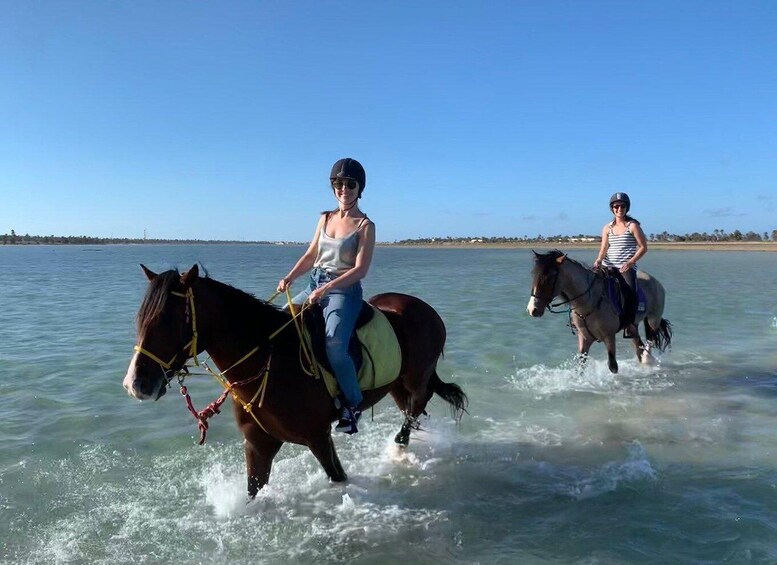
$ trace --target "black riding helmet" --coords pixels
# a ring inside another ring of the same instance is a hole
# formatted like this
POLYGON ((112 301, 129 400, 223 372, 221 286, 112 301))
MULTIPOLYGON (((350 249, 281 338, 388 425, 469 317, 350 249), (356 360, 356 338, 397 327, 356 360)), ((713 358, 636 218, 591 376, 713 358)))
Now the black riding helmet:
POLYGON ((366 184, 366 174, 364 169, 360 163, 354 159, 350 158, 344 158, 337 161, 333 166, 330 175, 330 182, 339 179, 351 179, 359 182, 359 192, 358 196, 361 197, 363 191, 366 184))
POLYGON ((614 203, 620 201, 625 203, 627 213, 630 209, 630 199, 627 193, 620 192, 616 192, 611 196, 609 204, 611 209, 614 203))

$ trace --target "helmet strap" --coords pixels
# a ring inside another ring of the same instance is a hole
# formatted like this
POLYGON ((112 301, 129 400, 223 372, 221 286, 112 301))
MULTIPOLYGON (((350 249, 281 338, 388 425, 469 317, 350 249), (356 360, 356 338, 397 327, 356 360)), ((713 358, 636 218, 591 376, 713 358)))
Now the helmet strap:
MULTIPOLYGON (((345 207, 338 206, 338 212, 340 213, 340 217, 344 217, 343 216, 344 213, 349 211, 354 208, 357 204, 359 199, 358 195, 354 200, 349 206, 345 207)), ((335 196, 337 197, 336 193, 335 191, 335 196)), ((339 203, 339 198, 338 201, 339 203)))

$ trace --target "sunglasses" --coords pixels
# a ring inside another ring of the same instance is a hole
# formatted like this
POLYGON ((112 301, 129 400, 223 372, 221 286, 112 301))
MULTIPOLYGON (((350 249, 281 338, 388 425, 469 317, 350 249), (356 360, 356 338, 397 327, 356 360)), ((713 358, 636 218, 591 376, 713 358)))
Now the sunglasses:
POLYGON ((358 188, 359 184, 358 182, 352 179, 331 179, 331 184, 334 189, 339 189, 346 188, 350 190, 354 190, 358 188))
POLYGON ((624 209, 627 207, 623 204, 614 204, 610 207, 614 210, 617 209, 624 209))

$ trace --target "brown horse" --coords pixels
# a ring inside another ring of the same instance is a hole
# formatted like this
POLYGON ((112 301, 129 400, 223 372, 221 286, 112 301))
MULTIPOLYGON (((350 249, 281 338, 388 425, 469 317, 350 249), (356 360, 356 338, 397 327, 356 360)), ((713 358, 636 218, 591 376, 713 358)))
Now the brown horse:
MULTIPOLYGON (((621 328, 620 316, 617 309, 608 296, 607 282, 603 274, 592 270, 555 249, 547 254, 535 254, 535 258, 530 299, 527 306, 528 313, 534 317, 541 317, 546 309, 550 309, 552 300, 559 295, 564 300, 557 305, 569 304, 572 323, 578 334, 578 350, 580 362, 584 364, 593 341, 603 341, 607 347, 609 368, 612 373, 619 372, 616 357, 616 335, 621 328)), ((646 300, 646 311, 638 313, 634 321, 636 326, 643 320, 647 343, 643 342, 638 334, 632 338, 638 359, 645 364, 651 361, 650 349, 653 345, 662 352, 671 345, 672 330, 670 322, 663 318, 666 291, 659 281, 644 271, 638 271, 637 278, 646 300)))
MULTIPOLYGON (((184 274, 171 270, 157 275, 141 265, 150 282, 138 315, 138 345, 123 383, 129 394, 141 400, 160 398, 173 378, 182 380, 187 360, 205 350, 241 400, 234 403, 234 416, 244 437, 249 496, 253 497, 268 481, 273 460, 284 442, 307 445, 332 481, 343 481, 347 478, 335 450, 331 435, 331 424, 339 415, 322 381, 306 374, 300 362, 300 340, 289 313, 240 290, 207 277, 200 277, 197 264, 184 274), (242 406, 261 395, 261 402, 250 413, 242 406)), ((408 444, 411 429, 418 429, 417 420, 435 392, 450 404, 455 417, 460 417, 467 405, 467 397, 458 385, 445 383, 437 376, 436 367, 446 339, 445 325, 432 307, 414 296, 386 292, 368 300, 386 315, 398 338, 402 355, 400 375, 394 382, 381 388, 365 391, 362 408, 370 407, 390 392, 406 419, 394 440, 403 447, 408 444)))

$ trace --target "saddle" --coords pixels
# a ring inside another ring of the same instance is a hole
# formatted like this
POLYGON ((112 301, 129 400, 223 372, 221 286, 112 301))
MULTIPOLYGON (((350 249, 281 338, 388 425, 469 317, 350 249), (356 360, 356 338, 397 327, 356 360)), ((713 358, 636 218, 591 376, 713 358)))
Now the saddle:
MULTIPOLYGON (((315 304, 306 311, 303 317, 310 336, 314 355, 319 364, 328 371, 333 372, 326 354, 325 343, 325 323, 323 315, 323 310, 320 305, 315 304)), ((362 347, 356 331, 368 323, 374 317, 374 310, 369 303, 363 301, 348 348, 349 354, 353 360, 357 373, 360 369, 363 362, 362 347)))
MULTIPOLYGON (((401 366, 401 352, 398 340, 385 314, 365 301, 362 301, 362 307, 358 316, 354 331, 349 342, 348 350, 357 371, 359 384, 362 390, 374 389, 389 383, 398 377, 401 366)), ((310 336, 314 355, 318 364, 330 395, 334 398, 339 390, 326 354, 325 337, 325 325, 322 308, 317 304, 306 311, 303 316, 305 324, 310 336)))
POLYGON ((645 311, 646 302, 644 293, 639 285, 638 278, 636 285, 636 292, 629 286, 621 272, 615 268, 602 269, 605 277, 608 294, 610 300, 619 316, 619 331, 634 323, 637 313, 645 311))

